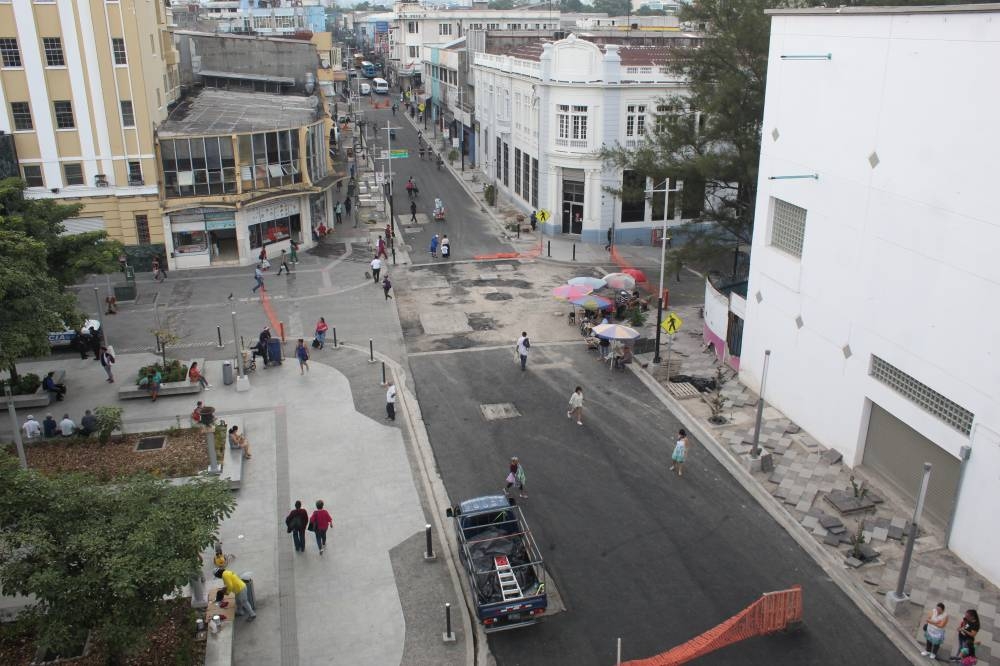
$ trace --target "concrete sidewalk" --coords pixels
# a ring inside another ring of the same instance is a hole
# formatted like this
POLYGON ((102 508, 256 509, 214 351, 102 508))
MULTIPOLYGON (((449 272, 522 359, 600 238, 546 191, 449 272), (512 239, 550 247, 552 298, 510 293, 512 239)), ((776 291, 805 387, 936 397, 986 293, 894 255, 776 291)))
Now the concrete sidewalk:
MULTIPOLYGON (((677 398, 669 389, 665 367, 652 365, 652 354, 636 356, 639 363, 630 366, 705 447, 729 469, 850 596, 861 609, 916 661, 923 646, 922 626, 928 613, 937 602, 943 602, 951 619, 941 653, 942 661, 957 650, 957 624, 968 607, 978 611, 982 627, 976 639, 979 663, 1000 664, 1000 591, 945 548, 943 531, 922 521, 905 587, 911 602, 897 618, 884 608, 884 595, 895 588, 913 507, 881 486, 866 484, 879 501, 874 512, 842 517, 823 497, 832 490, 851 490, 850 475, 859 473, 843 465, 835 451, 829 451, 777 410, 765 405, 760 442, 773 455, 773 471, 748 473, 747 458, 753 435, 757 395, 741 384, 728 368, 722 394, 728 399, 723 413, 728 422, 721 426, 710 424, 708 404, 695 396, 677 398), (857 533, 861 520, 865 542, 880 553, 877 561, 858 567, 847 563, 851 537, 857 533)), ((685 325, 671 343, 671 373, 713 379, 717 365, 714 354, 704 350, 698 305, 676 308, 685 325)), ((666 347, 661 354, 666 361, 666 347)))

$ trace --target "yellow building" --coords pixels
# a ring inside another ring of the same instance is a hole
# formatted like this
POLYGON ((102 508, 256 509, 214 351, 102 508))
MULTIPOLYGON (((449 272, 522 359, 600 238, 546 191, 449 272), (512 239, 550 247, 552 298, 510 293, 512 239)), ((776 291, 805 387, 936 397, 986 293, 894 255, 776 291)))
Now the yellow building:
POLYGON ((12 133, 22 176, 28 184, 28 197, 51 197, 85 206, 78 219, 67 224, 70 230, 106 229, 110 237, 131 245, 163 242, 154 142, 154 127, 166 118, 168 106, 179 97, 178 55, 167 27, 172 23, 168 2, 143 0, 0 0, 0 131, 12 133))

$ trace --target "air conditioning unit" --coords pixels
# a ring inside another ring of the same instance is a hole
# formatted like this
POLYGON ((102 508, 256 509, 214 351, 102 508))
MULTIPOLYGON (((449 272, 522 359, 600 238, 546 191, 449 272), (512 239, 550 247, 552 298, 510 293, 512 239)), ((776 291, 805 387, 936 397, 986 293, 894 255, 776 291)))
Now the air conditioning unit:
POLYGON ((109 183, 107 178, 105 174, 95 174, 94 178, 95 182, 95 187, 108 187, 109 183))

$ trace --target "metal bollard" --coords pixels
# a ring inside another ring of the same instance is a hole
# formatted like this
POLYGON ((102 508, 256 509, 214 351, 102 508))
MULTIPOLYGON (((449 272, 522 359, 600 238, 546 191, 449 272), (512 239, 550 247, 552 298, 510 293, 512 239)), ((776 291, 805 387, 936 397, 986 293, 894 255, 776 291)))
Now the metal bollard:
POLYGON ((425 525, 426 549, 424 556, 425 561, 435 560, 436 556, 433 551, 432 534, 432 527, 429 523, 425 525))
POLYGON ((551 241, 547 241, 547 257, 551 257, 551 241))
POLYGON ((572 248, 572 260, 575 261, 576 259, 576 248, 575 243, 573 243, 572 248))
POLYGON ((334 348, 338 348, 337 336, 336 327, 332 327, 333 339, 333 344, 334 348))
POLYGON ((517 238, 520 239, 521 233, 521 225, 519 221, 517 224, 517 238))
POLYGON ((374 363, 375 362, 373 350, 373 340, 369 338, 370 357, 369 361, 370 363, 374 363))
POLYGON ((454 642, 456 638, 452 630, 451 615, 451 603, 445 603, 446 627, 446 631, 443 635, 443 642, 454 642))
POLYGON ((385 362, 382 362, 382 385, 385 386, 386 384, 386 369, 385 362))
POLYGON ((217 329, 218 347, 220 349, 224 348, 223 342, 222 341, 221 326, 217 325, 217 329))

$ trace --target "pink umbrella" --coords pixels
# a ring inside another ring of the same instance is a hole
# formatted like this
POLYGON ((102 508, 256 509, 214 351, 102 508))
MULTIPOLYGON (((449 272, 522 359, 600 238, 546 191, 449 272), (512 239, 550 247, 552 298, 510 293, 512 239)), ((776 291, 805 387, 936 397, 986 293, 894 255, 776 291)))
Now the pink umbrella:
POLYGON ((567 285, 558 286, 552 290, 552 295, 561 300, 574 300, 590 294, 594 290, 589 286, 567 285))

